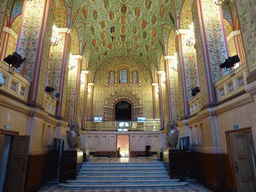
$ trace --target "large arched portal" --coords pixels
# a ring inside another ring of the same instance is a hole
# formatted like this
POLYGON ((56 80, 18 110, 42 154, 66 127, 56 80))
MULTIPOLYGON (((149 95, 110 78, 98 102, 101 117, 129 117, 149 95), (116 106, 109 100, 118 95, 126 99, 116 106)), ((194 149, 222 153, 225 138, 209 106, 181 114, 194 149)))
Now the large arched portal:
POLYGON ((132 107, 130 103, 126 101, 120 101, 116 103, 115 108, 115 120, 118 121, 131 121, 132 119, 132 107))

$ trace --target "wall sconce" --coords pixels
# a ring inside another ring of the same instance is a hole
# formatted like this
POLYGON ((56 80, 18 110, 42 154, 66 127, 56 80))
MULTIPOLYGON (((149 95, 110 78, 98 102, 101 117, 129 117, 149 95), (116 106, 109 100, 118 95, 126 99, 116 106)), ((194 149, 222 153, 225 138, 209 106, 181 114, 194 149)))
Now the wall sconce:
POLYGON ((59 31, 55 24, 52 26, 52 34, 51 41, 53 46, 57 46, 58 45, 60 40, 60 36, 59 31))

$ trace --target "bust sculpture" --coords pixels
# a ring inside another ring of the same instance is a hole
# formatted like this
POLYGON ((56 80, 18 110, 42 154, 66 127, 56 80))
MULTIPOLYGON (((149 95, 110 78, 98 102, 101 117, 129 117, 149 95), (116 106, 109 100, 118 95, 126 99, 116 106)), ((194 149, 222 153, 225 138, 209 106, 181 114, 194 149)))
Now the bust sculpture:
POLYGON ((81 141, 79 131, 79 125, 77 121, 75 120, 71 120, 68 125, 69 129, 67 132, 67 142, 69 146, 70 149, 76 149, 81 148, 80 141, 81 141))
POLYGON ((168 121, 167 125, 167 129, 168 133, 167 133, 169 141, 168 140, 168 145, 172 148, 176 148, 178 143, 179 135, 179 131, 177 129, 177 125, 176 121, 172 119, 173 120, 168 121))

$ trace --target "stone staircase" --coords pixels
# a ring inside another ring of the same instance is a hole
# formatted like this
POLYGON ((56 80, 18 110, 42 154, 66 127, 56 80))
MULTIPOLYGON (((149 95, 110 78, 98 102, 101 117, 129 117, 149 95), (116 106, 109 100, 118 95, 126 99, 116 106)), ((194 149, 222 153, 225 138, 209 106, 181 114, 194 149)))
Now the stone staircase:
POLYGON ((84 163, 78 175, 76 180, 69 180, 65 183, 60 183, 59 186, 66 189, 129 189, 158 189, 181 188, 187 185, 187 182, 180 182, 179 179, 170 179, 168 174, 162 162, 128 163, 98 163, 88 162, 84 163))

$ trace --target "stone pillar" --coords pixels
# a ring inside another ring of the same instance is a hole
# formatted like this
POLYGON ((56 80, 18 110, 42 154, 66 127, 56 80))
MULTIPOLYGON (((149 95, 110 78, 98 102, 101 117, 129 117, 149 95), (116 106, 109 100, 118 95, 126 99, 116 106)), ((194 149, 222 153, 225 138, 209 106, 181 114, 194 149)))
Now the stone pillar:
POLYGON ((226 44, 225 30, 223 28, 223 23, 221 19, 221 15, 220 6, 217 6, 214 2, 214 0, 196 0, 192 5, 192 14, 194 25, 195 36, 196 42, 196 47, 198 66, 199 75, 202 101, 203 106, 214 104, 216 102, 215 87, 214 83, 222 77, 223 73, 219 66, 222 63, 227 59, 228 55, 228 48, 226 44))
POLYGON ((153 119, 156 119, 156 101, 157 103, 156 98, 156 93, 157 95, 156 91, 158 84, 156 83, 152 83, 152 89, 153 103, 153 119))
POLYGON ((163 84, 162 79, 163 77, 164 79, 163 75, 166 73, 163 71, 158 71, 158 76, 159 92, 159 99, 160 113, 161 129, 162 130, 164 130, 164 108, 163 104, 164 105, 163 95, 162 82, 163 84))
POLYGON ((170 72, 169 67, 170 69, 169 64, 171 58, 169 57, 171 56, 165 56, 166 68, 166 78, 167 94, 167 99, 168 103, 169 115, 168 113, 169 117, 169 120, 173 119, 172 118, 172 107, 171 96, 171 92, 170 77, 170 72))
POLYGON ((47 73, 49 53, 50 49, 52 28, 54 16, 54 9, 55 5, 53 0, 42 0, 40 1, 24 1, 22 14, 21 19, 21 26, 17 43, 16 51, 23 57, 27 58, 23 65, 16 71, 23 75, 27 80, 31 81, 30 92, 28 102, 31 106, 38 106, 43 107, 44 97, 44 92, 47 73))
POLYGON ((76 83, 75 88, 74 103, 74 107, 73 120, 77 120, 78 103, 79 99, 80 91, 80 82, 81 70, 82 56, 78 55, 76 55, 77 65, 76 83))
MULTIPOLYGON (((255 34, 256 26, 255 19, 256 1, 254 0, 235 0, 236 9, 238 13, 238 15, 241 31, 243 42, 244 47, 245 51, 245 55, 247 63, 249 70, 249 72, 255 71, 256 68, 256 50, 255 45, 256 41, 255 34)), ((253 73, 255 77, 255 72, 253 73)))
POLYGON ((85 70, 86 71, 82 71, 82 78, 84 78, 84 88, 83 93, 84 91, 83 100, 83 109, 82 114, 81 129, 84 130, 85 130, 85 121, 87 106, 87 99, 88 83, 88 75, 89 71, 85 70))
POLYGON ((94 88, 94 83, 90 83, 89 82, 88 87, 90 91, 90 119, 88 120, 93 120, 93 98, 94 94, 93 96, 94 88))
POLYGON ((48 76, 48 85, 54 86, 55 90, 60 94, 56 108, 56 116, 59 120, 64 118, 65 108, 66 95, 64 90, 67 85, 68 73, 68 65, 70 49, 70 44, 71 40, 70 33, 71 30, 67 28, 59 28, 59 32, 61 37, 61 40, 58 45, 54 47, 52 46, 51 52, 50 63, 49 71, 48 74, 56 74, 51 77, 51 80, 48 76), (57 70, 55 66, 56 64, 56 60, 55 57, 61 58, 59 60, 58 58, 57 68, 57 70), (58 49, 55 53, 54 49, 58 49), (55 78, 59 79, 57 82, 55 78), (51 65, 52 62, 53 65, 51 65))
POLYGON ((4 23, 4 20, 6 15, 8 4, 8 0, 4 0, 0 1, 0 38, 1 36, 2 32, 4 25, 3 27, 4 23))
POLYGON ((182 84, 183 101, 184 111, 184 117, 188 117, 190 113, 189 112, 188 92, 187 88, 186 77, 185 64, 184 59, 183 46, 183 42, 182 44, 183 39, 186 35, 189 30, 178 30, 176 31, 177 37, 177 44, 179 52, 178 53, 178 57, 180 65, 181 80, 182 84))

